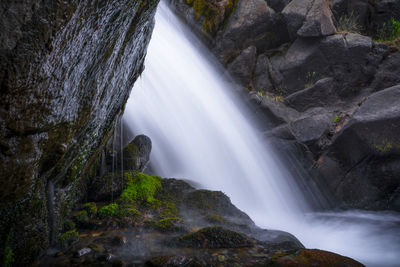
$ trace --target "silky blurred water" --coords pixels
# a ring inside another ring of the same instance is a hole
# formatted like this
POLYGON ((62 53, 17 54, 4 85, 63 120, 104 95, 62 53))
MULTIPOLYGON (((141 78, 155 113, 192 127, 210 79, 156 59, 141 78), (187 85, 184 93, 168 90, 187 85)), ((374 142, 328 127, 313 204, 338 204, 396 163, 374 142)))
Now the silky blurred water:
POLYGON ((251 119, 250 112, 234 92, 233 85, 226 77, 222 77, 223 71, 213 57, 201 43, 175 16, 168 8, 165 3, 161 2, 157 11, 155 27, 145 63, 145 71, 136 83, 126 107, 124 118, 125 122, 135 134, 146 134, 152 139, 153 145, 151 164, 156 175, 192 180, 203 188, 222 191, 227 194, 235 205, 245 212, 261 227, 284 230, 296 235, 306 247, 324 249, 354 258, 370 266, 396 266, 400 257, 400 220, 397 214, 371 213, 356 211, 341 213, 312 213, 296 181, 296 177, 292 177, 269 147, 262 140, 251 119))

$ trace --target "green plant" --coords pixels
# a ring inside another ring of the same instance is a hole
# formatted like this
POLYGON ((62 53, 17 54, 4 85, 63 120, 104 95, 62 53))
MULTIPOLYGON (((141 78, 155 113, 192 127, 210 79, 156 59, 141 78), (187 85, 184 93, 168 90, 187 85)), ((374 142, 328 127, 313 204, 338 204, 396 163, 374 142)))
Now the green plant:
POLYGON ((358 21, 359 20, 359 16, 354 14, 354 11, 350 12, 352 13, 342 15, 339 19, 337 27, 337 29, 339 32, 343 32, 360 33, 362 29, 358 21))
POLYGON ((393 18, 388 22, 383 24, 381 28, 379 30, 377 36, 376 41, 381 42, 388 42, 398 40, 400 37, 400 20, 397 20, 393 18))
POLYGON ((339 120, 339 116, 336 115, 333 121, 335 122, 333 123, 337 123, 339 120))
POLYGON ((184 222, 181 218, 177 217, 173 217, 171 218, 167 218, 159 220, 155 225, 157 229, 161 230, 162 231, 166 231, 173 230, 176 226, 176 224, 182 223, 184 222))

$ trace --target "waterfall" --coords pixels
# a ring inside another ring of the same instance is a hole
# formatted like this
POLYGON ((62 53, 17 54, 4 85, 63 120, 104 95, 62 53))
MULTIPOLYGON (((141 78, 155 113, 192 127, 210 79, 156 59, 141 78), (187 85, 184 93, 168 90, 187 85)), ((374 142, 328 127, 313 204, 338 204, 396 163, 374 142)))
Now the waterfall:
POLYGON ((157 175, 189 180, 201 188, 222 191, 228 195, 236 206, 246 212, 260 227, 285 230, 297 236, 306 247, 325 249, 349 256, 368 264, 389 266, 397 263, 397 254, 400 250, 399 221, 397 216, 360 212, 334 213, 313 213, 296 182, 296 177, 292 177, 269 147, 262 139, 251 118, 250 112, 235 92, 234 86, 224 74, 223 70, 196 37, 178 20, 165 3, 161 2, 156 17, 156 24, 145 62, 145 71, 136 83, 126 107, 124 118, 125 123, 135 134, 146 134, 152 139, 153 145, 151 160, 152 168, 157 175), (391 225, 394 232, 388 232, 387 222, 391 225))

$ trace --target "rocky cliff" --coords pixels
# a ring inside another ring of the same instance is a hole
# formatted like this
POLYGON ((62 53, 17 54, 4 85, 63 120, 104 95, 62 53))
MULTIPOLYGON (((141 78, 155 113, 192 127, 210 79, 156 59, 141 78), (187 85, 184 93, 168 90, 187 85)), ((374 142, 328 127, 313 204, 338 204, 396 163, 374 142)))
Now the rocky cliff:
POLYGON ((399 145, 400 113, 399 109, 400 59, 399 45, 400 35, 400 2, 395 0, 294 0, 290 1, 260 0, 217 1, 211 0, 170 0, 171 4, 186 22, 193 27, 237 82, 247 91, 255 110, 263 120, 261 127, 267 139, 286 155, 295 154, 297 163, 313 177, 312 184, 316 184, 334 207, 400 210, 400 164, 399 145), (214 21, 212 30, 207 26, 209 21, 214 21))
POLYGON ((63 219, 71 207, 79 198, 86 183, 85 176, 90 171, 88 167, 109 135, 128 97, 133 84, 143 69, 143 62, 153 27, 153 17, 158 0, 131 1, 119 0, 93 1, 68 1, 26 0, 22 1, 3 1, 0 5, 1 14, 0 23, 0 143, 0 199, 0 227, 1 249, 3 263, 12 258, 17 265, 25 265, 31 262, 53 241, 61 228, 63 219))

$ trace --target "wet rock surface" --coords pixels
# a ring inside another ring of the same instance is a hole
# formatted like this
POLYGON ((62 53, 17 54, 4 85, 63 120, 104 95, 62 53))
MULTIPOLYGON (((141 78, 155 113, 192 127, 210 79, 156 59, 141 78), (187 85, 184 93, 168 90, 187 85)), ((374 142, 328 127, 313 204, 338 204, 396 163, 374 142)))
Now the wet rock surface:
POLYGON ((83 178, 89 171, 89 165, 107 139, 128 97, 133 84, 141 72, 148 42, 153 28, 153 18, 157 1, 111 1, 3 1, 0 5, 0 91, 0 174, 1 221, 0 225, 1 251, 8 246, 12 251, 17 265, 27 265, 53 241, 60 228, 65 214, 82 194, 86 182, 83 178))
MULTIPOLYGON (((279 153, 283 152, 287 162, 293 162, 292 154, 296 154, 297 169, 302 168, 310 186, 324 193, 331 207, 370 209, 393 209, 398 211, 398 200, 399 184, 394 180, 398 179, 399 154, 394 149, 393 136, 398 132, 399 122, 384 119, 373 122, 356 122, 361 110, 365 109, 377 92, 399 85, 399 62, 400 36, 394 34, 393 21, 400 21, 399 1, 334 0, 250 1, 239 0, 226 25, 218 27, 217 33, 208 43, 210 48, 245 92, 250 91, 248 100, 260 122, 260 128, 279 153), (256 61, 247 53, 255 49, 256 61), (378 153, 376 147, 393 152, 378 153)), ((194 6, 182 4, 177 13, 189 12, 194 6)), ((389 99, 378 102, 375 106, 386 106, 386 100, 392 106, 389 99)), ((199 23, 192 19, 191 24, 199 23)), ((171 0, 172 7, 177 5, 171 0)))
MULTIPOLYGON (((184 181, 173 179, 167 179, 139 174, 133 185, 128 182, 123 193, 114 201, 116 207, 112 208, 110 202, 97 202, 80 206, 86 211, 84 207, 97 206, 99 211, 91 214, 87 224, 59 235, 59 246, 38 261, 38 266, 182 266, 274 266, 278 264, 289 266, 300 263, 306 266, 325 266, 327 262, 345 266, 363 266, 350 258, 323 251, 305 249, 297 239, 288 233, 261 229, 256 226, 248 216, 232 205, 228 197, 221 192, 195 189, 184 181), (155 191, 151 192, 146 189, 147 179, 160 182, 155 191), (70 239, 70 231, 79 232, 78 238, 70 239), (128 196, 128 192, 132 192, 135 187, 136 193, 128 196), (136 213, 128 213, 129 209, 135 209, 136 213)), ((80 213, 79 209, 71 214, 80 213)))

